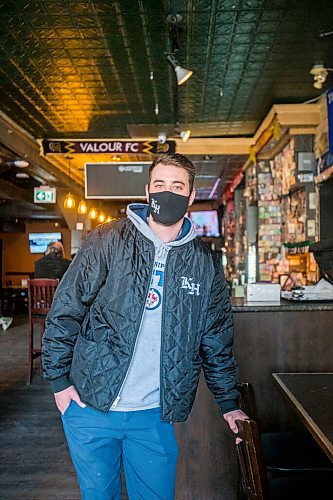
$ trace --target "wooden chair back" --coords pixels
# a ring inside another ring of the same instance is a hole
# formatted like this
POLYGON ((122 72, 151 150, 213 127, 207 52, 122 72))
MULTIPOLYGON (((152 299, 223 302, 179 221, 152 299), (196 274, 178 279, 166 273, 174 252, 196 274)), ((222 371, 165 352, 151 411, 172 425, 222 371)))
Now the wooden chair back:
POLYGON ((29 315, 31 319, 35 316, 46 316, 49 311, 51 307, 53 298, 57 287, 59 282, 59 279, 45 279, 40 278, 38 279, 34 279, 28 280, 28 289, 29 311, 29 315))
POLYGON ((237 425, 239 430, 238 435, 242 440, 242 442, 236 445, 240 471, 241 487, 247 499, 254 500, 263 500, 267 498, 267 483, 266 474, 259 433, 257 423, 253 420, 236 420, 237 425))
POLYGON ((258 422, 258 411, 255 396, 254 390, 252 384, 247 382, 242 383, 238 384, 237 388, 240 394, 239 404, 241 409, 249 418, 258 422))

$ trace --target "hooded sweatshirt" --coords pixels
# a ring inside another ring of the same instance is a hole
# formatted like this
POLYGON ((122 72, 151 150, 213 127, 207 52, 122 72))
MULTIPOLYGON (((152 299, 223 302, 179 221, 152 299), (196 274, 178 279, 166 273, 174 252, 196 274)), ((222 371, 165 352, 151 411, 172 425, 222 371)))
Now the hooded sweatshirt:
POLYGON ((155 249, 155 258, 150 287, 148 294, 145 308, 136 342, 132 359, 123 384, 117 398, 111 408, 112 411, 134 411, 154 408, 160 406, 160 362, 161 340, 162 306, 163 301, 164 271, 168 253, 172 247, 179 246, 194 239, 196 235, 191 221, 185 217, 181 233, 175 241, 168 243, 163 243, 148 225, 149 206, 142 204, 130 204, 127 209, 128 217, 142 234, 153 242, 155 249))

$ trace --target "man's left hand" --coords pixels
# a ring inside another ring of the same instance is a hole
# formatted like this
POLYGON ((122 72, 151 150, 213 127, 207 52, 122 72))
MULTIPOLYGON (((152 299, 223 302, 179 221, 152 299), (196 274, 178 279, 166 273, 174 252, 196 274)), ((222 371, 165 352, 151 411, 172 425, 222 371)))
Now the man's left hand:
MULTIPOLYGON (((234 410, 223 414, 223 417, 227 422, 231 430, 236 434, 238 433, 238 428, 236 422, 236 420, 245 420, 250 418, 242 411, 240 410, 234 410)), ((240 443, 242 441, 238 436, 236 439, 236 445, 240 443)))

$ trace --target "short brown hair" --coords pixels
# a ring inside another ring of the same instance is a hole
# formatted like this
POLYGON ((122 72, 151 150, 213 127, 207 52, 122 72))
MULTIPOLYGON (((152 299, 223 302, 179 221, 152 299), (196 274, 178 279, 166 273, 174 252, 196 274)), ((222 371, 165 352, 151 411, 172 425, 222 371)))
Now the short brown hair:
POLYGON ((177 167, 182 168, 187 172, 189 177, 190 193, 192 193, 195 176, 195 167, 191 161, 186 157, 180 154, 162 154, 157 156, 154 160, 150 166, 149 171, 149 183, 151 179, 151 173, 157 164, 170 165, 177 167))

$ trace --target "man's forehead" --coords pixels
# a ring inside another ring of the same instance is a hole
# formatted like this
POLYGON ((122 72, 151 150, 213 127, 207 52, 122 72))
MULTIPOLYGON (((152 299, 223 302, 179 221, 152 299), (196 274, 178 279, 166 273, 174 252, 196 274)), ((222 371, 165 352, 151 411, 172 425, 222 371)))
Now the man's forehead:
POLYGON ((188 179, 188 174, 186 170, 178 166, 171 165, 157 164, 151 173, 151 179, 155 181, 157 178, 160 179, 167 178, 168 180, 173 179, 176 181, 180 179, 188 179))

